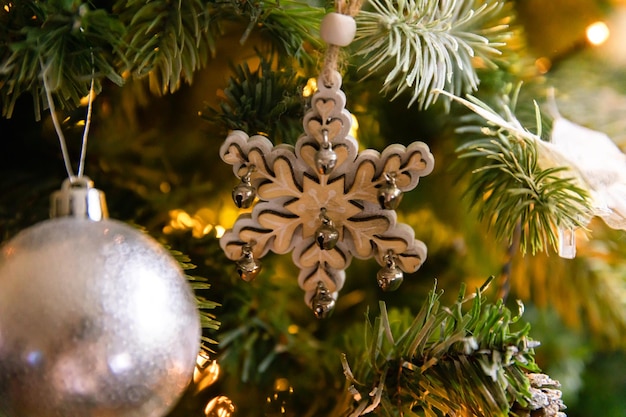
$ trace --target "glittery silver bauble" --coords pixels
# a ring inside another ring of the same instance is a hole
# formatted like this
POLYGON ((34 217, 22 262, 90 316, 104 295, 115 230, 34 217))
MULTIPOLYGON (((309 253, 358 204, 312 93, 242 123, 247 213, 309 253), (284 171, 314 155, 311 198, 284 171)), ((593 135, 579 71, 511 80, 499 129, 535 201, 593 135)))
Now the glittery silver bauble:
POLYGON ((195 299, 178 264, 161 245, 136 229, 114 220, 93 221, 86 218, 64 217, 45 221, 23 231, 0 248, 0 415, 14 417, 161 417, 175 404, 191 378, 199 349, 200 325, 195 299))
POLYGON ((317 170, 320 175, 329 175, 335 167, 337 162, 338 157, 335 151, 332 150, 330 146, 323 146, 315 153, 315 161, 317 170))
POLYGON ((320 319, 329 317, 333 311, 335 307, 336 301, 331 292, 324 286, 322 282, 319 282, 316 291, 315 295, 311 298, 311 308, 316 318, 320 319))
POLYGON ((396 186, 395 182, 388 182, 379 189, 378 194, 378 200, 380 204, 381 208, 389 210, 395 210, 399 205, 402 199, 403 195, 402 191, 396 186))
POLYGON ((377 281, 380 288, 384 291, 393 291, 399 288, 403 281, 403 272, 393 264, 382 267, 377 274, 377 281))
POLYGON ((248 182, 243 181, 235 187, 232 192, 232 196, 233 200, 238 208, 247 208, 251 207, 256 197, 256 189, 248 182))

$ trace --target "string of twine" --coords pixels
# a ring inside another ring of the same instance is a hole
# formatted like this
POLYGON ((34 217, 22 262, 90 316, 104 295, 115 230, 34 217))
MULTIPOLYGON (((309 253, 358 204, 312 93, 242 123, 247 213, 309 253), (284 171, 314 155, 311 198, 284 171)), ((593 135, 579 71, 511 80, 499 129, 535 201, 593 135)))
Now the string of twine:
POLYGON ((93 99, 95 95, 94 86, 95 76, 93 52, 91 56, 92 64, 92 74, 90 87, 88 95, 88 105, 81 146, 80 157, 78 167, 78 174, 76 177, 72 168, 65 138, 59 121, 56 114, 56 109, 52 95, 51 88, 48 77, 49 66, 44 65, 43 58, 39 58, 42 71, 42 76, 44 88, 53 124, 58 137, 63 160, 68 177, 72 183, 78 178, 83 178, 87 144, 92 115, 92 109, 93 99))
MULTIPOLYGON (((322 71, 322 76, 324 83, 327 87, 331 87, 333 84, 333 73, 338 70, 340 46, 329 44, 326 50, 324 58, 324 63, 322 71)), ((342 14, 354 17, 359 13, 362 5, 362 0, 335 0, 335 6, 336 12, 342 14)))

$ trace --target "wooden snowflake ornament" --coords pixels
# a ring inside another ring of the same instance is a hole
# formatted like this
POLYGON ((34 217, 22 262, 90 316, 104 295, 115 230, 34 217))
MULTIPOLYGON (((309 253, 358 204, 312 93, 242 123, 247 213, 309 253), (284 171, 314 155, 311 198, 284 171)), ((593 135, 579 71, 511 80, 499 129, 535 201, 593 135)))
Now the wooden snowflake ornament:
MULTIPOLYGON (((416 141, 407 147, 397 144, 390 145, 381 153, 370 149, 359 152, 357 141, 349 135, 352 119, 345 107, 346 97, 341 89, 341 76, 335 70, 330 85, 325 85, 322 76, 318 81, 318 91, 313 95, 310 109, 303 118, 304 133, 294 146, 286 145, 274 146, 266 137, 258 135, 250 137, 242 131, 232 131, 219 151, 222 159, 232 165, 235 175, 242 179, 245 191, 255 190, 258 200, 250 213, 240 215, 232 229, 225 233, 220 243, 228 258, 237 261, 240 275, 247 280, 255 279, 260 267, 258 260, 270 251, 280 254, 292 252, 293 261, 300 269, 298 283, 305 292, 305 300, 317 317, 326 317, 334 306, 337 294, 344 284, 345 272, 353 256, 362 259, 375 258, 382 268, 378 275, 378 284, 385 290, 395 289, 402 280, 402 272, 411 273, 417 270, 426 258, 427 250, 424 243, 415 239, 413 230, 406 224, 398 223, 394 209, 403 193, 415 188, 420 178, 432 172, 434 160, 427 145, 416 141)), ((236 202, 239 196, 236 186, 233 195, 236 202)))

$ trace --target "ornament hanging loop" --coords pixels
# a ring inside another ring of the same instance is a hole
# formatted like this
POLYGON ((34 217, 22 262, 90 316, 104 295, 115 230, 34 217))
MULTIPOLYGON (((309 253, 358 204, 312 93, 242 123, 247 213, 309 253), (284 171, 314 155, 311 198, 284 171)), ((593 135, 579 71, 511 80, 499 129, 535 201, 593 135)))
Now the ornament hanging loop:
POLYGON ((321 37, 328 45, 324 59, 324 66, 321 75, 324 84, 328 89, 334 86, 333 72, 338 69, 339 53, 340 47, 348 46, 352 41, 356 34, 356 22, 354 18, 360 10, 361 6, 361 0, 346 1, 339 0, 335 2, 336 12, 331 12, 324 16, 320 25, 320 33, 321 37))
POLYGON ((329 175, 333 171, 336 166, 338 158, 337 154, 332 148, 332 144, 329 138, 329 133, 327 129, 321 129, 322 137, 322 141, 320 145, 320 149, 316 152, 315 157, 315 161, 316 167, 318 174, 323 175, 329 175))
POLYGON ((88 96, 88 104, 82 140, 78 170, 78 175, 75 175, 71 165, 69 154, 67 148, 66 140, 59 121, 56 115, 56 109, 52 95, 51 87, 47 75, 49 67, 45 65, 41 56, 39 59, 42 72, 42 79, 53 125, 58 137, 64 163, 69 180, 73 182, 84 176, 84 168, 86 156, 87 141, 91 123, 93 99, 95 95, 95 66, 93 50, 91 52, 91 81, 88 96))
POLYGON ((256 166, 253 164, 251 164, 246 166, 246 170, 245 172, 240 178, 242 182, 250 183, 251 181, 251 177, 252 173, 256 170, 256 166))

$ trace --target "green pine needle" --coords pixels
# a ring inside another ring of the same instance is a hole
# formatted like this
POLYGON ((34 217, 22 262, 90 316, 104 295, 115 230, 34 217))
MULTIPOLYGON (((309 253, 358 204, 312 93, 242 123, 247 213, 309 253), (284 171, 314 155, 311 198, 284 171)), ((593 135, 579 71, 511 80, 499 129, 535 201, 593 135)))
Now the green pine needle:
POLYGON ((91 79, 95 78, 95 90, 100 91, 100 80, 105 77, 118 84, 123 82, 113 63, 117 59, 122 61, 121 42, 124 26, 119 20, 103 9, 91 9, 88 4, 77 1, 22 1, 8 5, 0 11, 0 25, 3 29, 0 33, 0 94, 3 117, 10 117, 18 96, 29 92, 33 98, 36 118, 40 118, 41 110, 47 107, 43 98, 41 78, 44 71, 61 108, 75 108, 89 91, 91 79))
POLYGON ((11 117, 17 98, 27 93, 33 97, 36 119, 40 119, 42 110, 48 107, 43 92, 42 75, 45 71, 59 108, 76 108, 89 91, 91 79, 95 79, 95 92, 101 91, 101 81, 106 78, 121 86, 124 81, 122 74, 137 78, 149 76, 152 91, 161 94, 177 91, 183 81, 191 83, 195 72, 202 68, 216 52, 216 37, 220 35, 220 24, 226 21, 242 21, 249 25, 242 37, 242 42, 255 29, 269 34, 267 38, 280 52, 301 62, 313 60, 305 46, 319 49, 318 29, 324 10, 296 0, 254 2, 230 0, 209 1, 205 0, 174 1, 164 0, 115 0, 111 10, 107 7, 95 8, 92 2, 76 0, 37 1, 33 0, 21 0, 13 2, 4 2, 4 7, 0 9, 0 102, 3 117, 11 117))
MULTIPOLYGON (((488 121, 486 126, 474 127, 466 126, 459 131, 476 131, 481 137, 457 148, 459 158, 470 161, 471 175, 466 193, 479 212, 479 218, 488 220, 498 239, 505 239, 512 245, 516 235, 516 230, 521 229, 520 248, 524 254, 529 250, 533 254, 553 249, 558 250, 559 243, 558 228, 573 229, 585 226, 592 210, 589 194, 574 171, 566 167, 554 166, 547 154, 543 154, 542 139, 522 128, 508 103, 516 101, 508 97, 502 98, 502 117, 487 105, 474 97, 464 100, 457 97, 452 97, 488 121)), ((540 112, 536 108, 537 130, 541 131, 540 112)))
POLYGON ((537 151, 533 143, 523 139, 511 140, 504 135, 496 139, 485 139, 473 141, 458 148, 459 158, 478 158, 482 166, 473 170, 470 185, 467 192, 475 206, 479 206, 479 217, 490 219, 497 237, 507 239, 512 243, 516 227, 521 224, 522 231, 520 245, 524 253, 529 247, 533 254, 551 248, 558 248, 558 227, 572 228, 584 226, 582 213, 589 212, 586 202, 587 194, 583 189, 576 186, 572 178, 562 178, 561 174, 568 168, 549 168, 543 169, 539 166, 537 151))
POLYGON ((520 314, 514 314, 500 301, 490 305, 483 297, 484 287, 465 299, 464 288, 460 291, 458 301, 450 307, 441 306, 439 300, 441 293, 434 288, 417 316, 411 317, 407 312, 387 311, 384 303, 380 302, 381 314, 373 323, 368 319, 365 326, 365 337, 361 358, 355 358, 355 367, 351 368, 345 354, 342 359, 345 374, 350 385, 349 391, 355 400, 350 416, 355 417, 372 412, 380 416, 406 416, 475 415, 506 416, 514 412, 520 414, 536 409, 533 402, 534 393, 531 385, 532 373, 538 371, 534 358, 534 347, 539 344, 528 337, 530 327, 527 323, 518 330, 513 330, 523 311, 520 304, 520 314), (470 301, 471 305, 467 313, 462 309, 470 301))
POLYGON ((434 89, 446 90, 457 96, 477 89, 480 80, 473 65, 478 58, 482 66, 490 68, 497 67, 491 58, 500 54, 498 48, 504 45, 501 41, 507 38, 508 26, 499 21, 504 17, 502 11, 504 2, 479 0, 471 1, 443 0, 370 0, 373 11, 364 10, 357 17, 356 54, 368 59, 361 67, 370 75, 376 72, 387 72, 382 89, 386 93, 396 89, 394 98, 407 91, 411 91, 410 105, 417 102, 420 107, 427 108, 437 97, 429 93, 434 89))
MULTIPOLYGON (((252 31, 257 27, 263 32, 267 32, 274 40, 274 44, 280 47, 280 52, 299 61, 308 61, 312 58, 306 50, 307 46, 317 50, 321 49, 322 43, 319 38, 319 25, 325 13, 325 9, 318 7, 312 7, 308 2, 300 0, 278 0, 252 1, 226 0, 218 4, 229 5, 238 14, 248 17, 249 21, 247 28, 241 38, 241 44, 245 42, 252 31)), ((228 13, 224 10, 217 13, 228 13)))
POLYGON ((224 100, 219 104, 219 109, 209 108, 203 113, 203 117, 210 121, 220 124, 229 129, 240 129, 251 135, 260 134, 267 136, 275 143, 294 143, 302 131, 302 118, 305 103, 300 90, 306 83, 306 79, 297 75, 294 70, 289 67, 274 71, 275 63, 259 53, 260 61, 258 68, 251 70, 246 62, 232 69, 233 75, 224 91, 224 100))
POLYGON ((150 74, 152 83, 160 93, 175 92, 180 86, 181 80, 192 82, 194 72, 203 67, 212 52, 211 47, 214 43, 209 27, 210 16, 204 1, 192 0, 174 2, 166 0, 118 0, 114 8, 127 27, 126 46, 126 58, 130 65, 130 71, 133 76, 139 78, 150 74))
MULTIPOLYGON (((218 330, 220 326, 220 322, 216 318, 216 316, 208 311, 220 307, 219 303, 206 299, 198 293, 210 289, 210 285, 205 277, 193 276, 186 273, 186 277, 195 294, 196 302, 199 311, 201 328, 207 330, 218 330)), ((190 262, 190 258, 181 252, 167 247, 171 255, 179 264, 184 271, 194 269, 197 267, 190 262)), ((206 343, 216 345, 217 341, 202 335, 202 341, 206 343)), ((204 346, 207 350, 212 351, 212 350, 204 346)))

